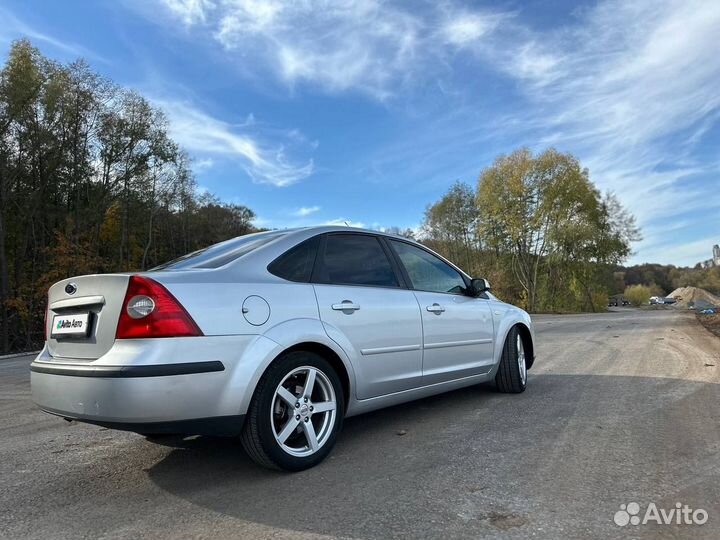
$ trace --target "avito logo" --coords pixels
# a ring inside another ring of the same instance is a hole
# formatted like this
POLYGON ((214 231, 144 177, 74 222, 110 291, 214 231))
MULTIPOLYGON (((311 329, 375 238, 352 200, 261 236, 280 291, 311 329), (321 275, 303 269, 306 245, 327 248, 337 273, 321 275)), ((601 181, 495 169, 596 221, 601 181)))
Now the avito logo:
POLYGON ((656 504, 652 502, 648 505, 644 513, 641 518, 641 506, 636 502, 620 505, 620 510, 616 512, 613 519, 618 526, 635 525, 644 525, 650 523, 654 523, 664 525, 676 524, 677 525, 702 525, 706 523, 708 519, 708 514, 706 510, 702 509, 692 509, 690 506, 677 502, 674 507, 669 510, 658 508, 656 504))

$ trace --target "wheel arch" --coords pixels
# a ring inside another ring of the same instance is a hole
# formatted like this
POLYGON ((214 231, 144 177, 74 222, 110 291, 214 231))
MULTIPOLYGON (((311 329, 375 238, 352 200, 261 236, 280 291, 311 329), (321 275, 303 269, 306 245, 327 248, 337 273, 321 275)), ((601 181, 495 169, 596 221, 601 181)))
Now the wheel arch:
POLYGON ((290 351, 307 350, 321 355, 333 366, 342 382, 346 406, 353 401, 355 390, 355 376, 353 364, 344 348, 328 337, 322 324, 318 319, 305 318, 287 321, 271 328, 256 338, 253 343, 240 353, 232 379, 228 385, 226 399, 234 403, 233 409, 245 414, 255 393, 259 381, 269 368, 283 355, 290 351))
POLYGON ((534 364, 535 355, 534 344, 531 330, 527 325, 522 322, 518 322, 513 326, 518 328, 525 349, 526 355, 526 366, 528 370, 534 364))
POLYGON ((497 340, 495 350, 495 369, 499 366, 501 358, 503 346, 513 328, 517 327, 523 341, 523 344, 526 350, 526 364, 528 369, 533 365, 535 356, 534 334, 530 323, 520 316, 508 314, 500 320, 497 330, 497 340))

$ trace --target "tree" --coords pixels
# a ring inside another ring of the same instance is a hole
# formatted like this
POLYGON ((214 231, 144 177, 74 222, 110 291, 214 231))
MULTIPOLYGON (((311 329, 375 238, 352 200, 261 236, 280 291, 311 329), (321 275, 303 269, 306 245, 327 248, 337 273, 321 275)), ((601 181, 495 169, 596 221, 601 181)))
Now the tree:
POLYGON ((479 181, 477 202, 481 218, 480 230, 490 247, 498 252, 504 251, 510 254, 512 272, 523 290, 527 308, 533 312, 538 306, 538 295, 543 267, 547 270, 557 269, 570 262, 581 262, 591 257, 598 237, 598 193, 589 180, 588 173, 573 156, 550 149, 535 157, 526 149, 520 149, 507 156, 500 156, 494 164, 482 173, 479 181))
POLYGON ((633 306, 639 306, 648 303, 652 295, 652 291, 649 287, 642 285, 631 285, 626 288, 624 292, 625 298, 629 300, 633 306))
POLYGON ((96 73, 82 60, 64 65, 46 59, 27 39, 14 42, 0 74, 0 328, 0 352, 35 347, 41 342, 47 286, 54 280, 74 274, 147 268, 209 244, 256 230, 252 224, 255 214, 245 206, 225 204, 210 195, 199 196, 186 153, 171 139, 164 113, 136 92, 124 89, 96 73))
POLYGON ((440 200, 427 208, 422 228, 427 242, 441 248, 453 260, 471 270, 477 264, 475 255, 480 246, 477 233, 478 217, 478 211, 475 201, 475 194, 470 186, 461 182, 456 182, 440 200))
POLYGON ((589 174, 573 156, 550 149, 536 156, 526 149, 520 149, 507 156, 502 156, 481 173, 476 194, 468 185, 456 182, 439 201, 428 207, 423 225, 423 242, 458 263, 474 275, 490 278, 496 292, 511 301, 522 304, 529 310, 596 310, 605 308, 608 296, 619 285, 613 270, 629 255, 631 242, 639 240, 639 232, 632 217, 611 192, 602 196, 589 179, 589 174))

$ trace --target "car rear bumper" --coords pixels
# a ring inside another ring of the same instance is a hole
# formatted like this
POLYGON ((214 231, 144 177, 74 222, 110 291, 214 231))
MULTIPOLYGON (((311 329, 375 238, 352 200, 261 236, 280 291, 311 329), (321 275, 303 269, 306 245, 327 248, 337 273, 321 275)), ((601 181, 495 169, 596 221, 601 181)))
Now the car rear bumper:
POLYGON ((185 435, 199 435, 231 437, 240 435, 245 419, 245 415, 226 416, 157 422, 126 422, 104 421, 86 417, 74 417, 64 413, 47 409, 41 409, 48 413, 63 417, 67 420, 76 420, 81 422, 113 429, 133 432, 146 435, 178 434, 185 435))
POLYGON ((119 341, 107 354, 94 361, 86 361, 52 357, 45 348, 31 365, 32 400, 44 411, 63 417, 114 428, 144 433, 178 433, 234 435, 241 431, 244 412, 240 404, 245 393, 252 390, 246 385, 255 366, 241 354, 257 336, 221 336, 217 337, 119 341))

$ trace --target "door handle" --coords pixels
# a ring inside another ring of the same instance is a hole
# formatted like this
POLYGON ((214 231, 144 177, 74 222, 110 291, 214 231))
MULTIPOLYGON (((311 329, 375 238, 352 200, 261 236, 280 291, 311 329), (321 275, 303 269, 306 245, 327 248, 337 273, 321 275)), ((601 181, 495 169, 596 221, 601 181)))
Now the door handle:
POLYGON ((360 309, 360 305, 348 300, 345 300, 340 303, 334 304, 331 306, 333 310, 347 312, 351 312, 356 311, 360 309))
POLYGON ((426 311, 438 314, 445 312, 445 308, 438 304, 437 303, 433 303, 432 305, 426 307, 426 311))

